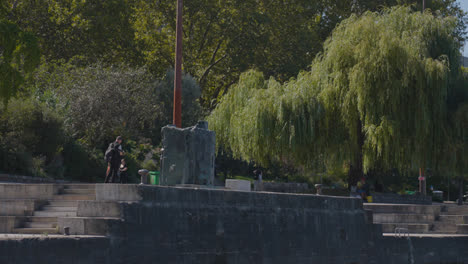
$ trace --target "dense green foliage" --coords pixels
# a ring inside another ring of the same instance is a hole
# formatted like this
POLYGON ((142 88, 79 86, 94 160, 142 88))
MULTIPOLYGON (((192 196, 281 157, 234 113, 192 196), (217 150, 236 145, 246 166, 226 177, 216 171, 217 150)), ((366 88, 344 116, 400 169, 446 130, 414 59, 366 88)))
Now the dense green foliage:
MULTIPOLYGON (((382 13, 367 13, 361 16, 352 16, 341 23, 325 43, 323 52, 314 60, 310 71, 299 74, 297 78, 282 84, 271 78, 266 81, 262 73, 251 71, 241 76, 240 80, 228 93, 210 116, 211 127, 217 132, 218 143, 232 151, 234 156, 257 161, 266 165, 271 161, 287 158, 296 161, 299 165, 312 166, 321 161, 330 167, 345 163, 350 165, 351 183, 365 171, 377 167, 384 169, 396 168, 403 171, 420 166, 437 166, 444 153, 444 145, 454 139, 452 132, 458 135, 455 145, 466 144, 466 107, 466 99, 455 107, 455 130, 448 124, 449 112, 448 95, 455 89, 459 71, 459 43, 455 35, 456 21, 453 17, 443 18, 435 17, 429 13, 412 12, 409 8, 401 7, 386 10, 382 13)), ((466 93, 467 86, 461 85, 460 89, 466 93)), ((460 158, 460 163, 466 163, 466 159, 460 158)))
POLYGON ((15 99, 10 101, 5 110, 0 110, 0 150, 2 155, 0 155, 0 164, 4 170, 23 173, 30 173, 43 176, 45 175, 44 167, 45 163, 49 164, 53 166, 56 158, 55 154, 61 151, 61 147, 65 140, 62 121, 55 113, 43 105, 31 100, 17 100, 15 99))
MULTIPOLYGON (((421 0, 360 0, 356 1, 330 0, 309 1, 305 0, 287 0, 283 1, 269 0, 224 0, 220 1, 204 0, 193 0, 184 2, 184 70, 195 78, 202 88, 202 104, 211 110, 231 85, 236 82, 242 72, 254 68, 282 82, 297 75, 300 70, 307 69, 317 53, 321 51, 323 43, 338 23, 352 14, 361 14, 368 10, 375 11, 387 6, 393 6, 399 4, 414 4, 413 10, 421 10, 421 0)), ((78 59, 85 64, 99 62, 103 62, 111 65, 125 63, 135 68, 145 65, 156 76, 163 77, 168 69, 173 67, 175 31, 175 2, 171 0, 154 1, 150 0, 90 0, 86 1, 56 0, 41 1, 37 0, 18 1, 14 0, 2 0, 3 14, 13 23, 19 26, 23 31, 30 32, 37 37, 44 57, 48 61, 78 59)), ((444 16, 450 15, 459 17, 456 35, 461 39, 466 28, 466 15, 454 0, 426 0, 426 7, 435 13, 444 16)))
POLYGON ((14 24, 5 20, 0 17, 0 99, 3 99, 3 103, 6 104, 10 97, 15 95, 19 87, 24 81, 25 75, 31 72, 39 64, 40 54, 37 41, 33 34, 26 32, 24 32, 14 24))
MULTIPOLYGON (((137 177, 136 170, 143 167, 155 169, 159 158, 158 150, 154 147, 159 145, 161 127, 170 123, 172 114, 171 93, 173 86, 173 74, 170 70, 164 79, 153 78, 144 68, 134 69, 123 66, 105 67, 99 64, 81 67, 70 64, 43 64, 25 84, 27 88, 22 94, 23 99, 10 100, 5 111, 0 112, 0 167, 2 171, 45 176, 65 177, 89 181, 95 181, 104 175, 105 165, 103 154, 109 143, 119 134, 125 137, 124 149, 127 153, 126 158, 130 168, 130 176, 137 177)), ((190 125, 196 122, 203 113, 197 99, 200 95, 200 88, 188 74, 183 77, 184 107, 184 125, 190 125)))
MULTIPOLYGON (((131 171, 140 166, 155 166, 161 126, 171 122, 172 110, 172 74, 175 32, 175 2, 167 0, 89 0, 85 1, 65 0, 0 0, 0 94, 3 109, 0 115, 3 120, 1 134, 0 170, 60 177, 67 176, 77 179, 94 180, 102 175, 103 167, 102 154, 107 144, 118 134, 124 134, 131 171), (52 125, 52 121, 57 132, 56 143, 43 138, 41 127, 52 125), (37 140, 30 141, 29 133, 49 143, 51 149, 44 150, 37 140), (14 125, 17 118, 24 125, 14 125)), ((320 51, 325 62, 324 43, 334 28, 355 13, 355 20, 367 11, 378 11, 387 6, 407 3, 413 11, 421 10, 420 0, 321 0, 317 1, 295 0, 276 1, 272 0, 194 0, 184 2, 184 70, 186 74, 183 85, 183 124, 189 126, 214 108, 232 85, 250 91, 253 80, 255 87, 269 88, 259 93, 251 91, 258 103, 251 105, 242 97, 228 95, 224 101, 233 99, 239 108, 248 106, 239 116, 252 120, 264 120, 258 125, 266 137, 255 135, 255 128, 250 128, 251 138, 242 138, 244 126, 223 127, 224 136, 243 145, 242 153, 233 150, 234 157, 242 157, 269 164, 268 173, 280 178, 305 169, 304 164, 310 167, 329 168, 353 157, 353 137, 349 125, 339 113, 331 117, 324 101, 324 78, 330 69, 313 70, 313 74, 304 73, 290 82, 302 70, 309 71, 320 63, 311 63, 320 51), (254 68, 258 73, 247 73, 238 84, 241 73, 254 68), (263 116, 253 119, 247 111, 256 111, 263 116), (247 144, 262 145, 260 149, 247 144), (284 126, 274 126, 278 120, 284 126), (265 84, 262 75, 270 81, 265 84)), ((458 17, 451 41, 462 42, 466 28, 467 16, 454 0, 426 0, 427 11, 437 18, 451 16, 458 17)), ((446 152, 457 151, 458 164, 463 163, 465 129, 457 125, 464 116, 463 104, 454 99, 448 115, 452 117, 450 130, 442 131, 441 137, 459 139, 446 145, 446 152)), ((227 149, 222 170, 235 172, 240 162, 233 161, 227 149)), ((386 160, 375 147, 376 157, 365 161, 368 167, 386 160)), ((344 58, 339 70, 345 72, 353 68, 354 59, 344 58)), ((449 44, 432 42, 432 53, 446 52, 438 49, 449 44)), ((448 99, 461 97, 447 91, 448 99)), ((381 137, 378 126, 373 137, 381 137)), ((371 46, 375 45, 374 37, 367 42, 371 46)), ((246 172, 254 164, 243 165, 246 172)), ((455 75, 456 71, 452 68, 449 75, 455 75)), ((325 49, 332 49, 330 44, 325 44, 325 49)), ((378 123, 370 121, 362 126, 378 123)), ((390 152, 387 146, 382 153, 390 152)), ((242 125, 240 118, 235 125, 242 125)), ((362 48, 360 52, 371 52, 362 48)))

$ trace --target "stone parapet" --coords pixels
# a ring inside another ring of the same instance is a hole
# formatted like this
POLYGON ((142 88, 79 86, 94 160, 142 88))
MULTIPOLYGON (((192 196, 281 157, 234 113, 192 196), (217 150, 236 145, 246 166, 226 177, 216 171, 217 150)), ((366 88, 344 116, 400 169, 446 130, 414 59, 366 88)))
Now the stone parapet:
POLYGON ((310 191, 307 183, 291 183, 271 182, 263 182, 263 191, 272 192, 293 193, 309 193, 310 191))

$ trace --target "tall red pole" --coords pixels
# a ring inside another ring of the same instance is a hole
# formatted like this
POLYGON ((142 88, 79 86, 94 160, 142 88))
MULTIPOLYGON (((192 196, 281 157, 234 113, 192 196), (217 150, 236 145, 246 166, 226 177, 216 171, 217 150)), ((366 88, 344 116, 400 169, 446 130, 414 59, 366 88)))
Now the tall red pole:
POLYGON ((176 49, 175 66, 174 89, 174 97, 173 120, 173 124, 177 127, 181 128, 181 111, 182 79, 181 81, 182 68, 181 70, 182 64, 182 16, 183 0, 177 0, 177 11, 176 34, 176 49))

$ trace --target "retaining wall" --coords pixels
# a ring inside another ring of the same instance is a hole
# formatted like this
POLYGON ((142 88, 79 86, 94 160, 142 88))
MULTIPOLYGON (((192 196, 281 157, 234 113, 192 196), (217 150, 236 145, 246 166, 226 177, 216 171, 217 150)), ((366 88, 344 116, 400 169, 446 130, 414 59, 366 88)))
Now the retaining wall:
POLYGON ((381 234, 373 231, 376 226, 368 222, 360 199, 306 195, 206 190, 202 189, 138 186, 138 195, 141 203, 124 204, 122 213, 125 221, 111 231, 112 237, 119 238, 120 246, 126 251, 120 251, 118 259, 127 264, 136 257, 140 263, 152 259, 157 259, 162 263, 349 263, 365 263, 372 257, 366 254, 375 246, 372 242, 374 234, 381 234), (138 257, 131 253, 145 252, 144 256, 138 257))
POLYGON ((428 205, 432 204, 432 196, 414 195, 402 195, 391 193, 374 193, 373 192, 372 197, 374 203, 384 203, 405 204, 417 204, 428 205))
MULTIPOLYGON (((442 238, 413 238, 409 241, 405 238, 382 237, 380 227, 373 224, 360 199, 352 198, 293 194, 243 192, 190 188, 109 184, 96 186, 98 201, 84 201, 78 203, 78 214, 84 217, 98 215, 100 210, 106 216, 119 217, 123 220, 106 222, 109 236, 105 238, 81 238, 65 237, 30 239, 2 239, 0 234, 0 263, 68 263, 101 263, 105 264, 122 263, 265 263, 371 263, 382 264, 407 263, 411 257, 415 263, 468 263, 468 237, 442 238)), ((80 217, 70 218, 77 227, 91 230, 98 227, 102 222, 80 222, 80 217)))
POLYGON ((263 190, 269 192, 293 193, 310 193, 311 191, 309 188, 307 183, 295 183, 267 182, 263 182, 263 190))

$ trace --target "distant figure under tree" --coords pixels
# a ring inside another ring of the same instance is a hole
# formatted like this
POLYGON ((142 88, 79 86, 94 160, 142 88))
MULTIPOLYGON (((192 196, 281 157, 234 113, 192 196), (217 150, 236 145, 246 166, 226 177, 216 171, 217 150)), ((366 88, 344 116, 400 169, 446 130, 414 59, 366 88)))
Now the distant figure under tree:
POLYGON ((114 142, 110 143, 108 148, 105 153, 105 159, 107 163, 107 168, 105 180, 104 182, 107 183, 113 183, 118 179, 119 169, 119 168, 121 164, 121 158, 124 154, 121 145, 123 140, 121 136, 118 136, 114 142))
POLYGON ((255 177, 254 190, 257 191, 263 191, 263 184, 262 179, 263 175, 261 170, 260 169, 256 169, 254 172, 255 177))

